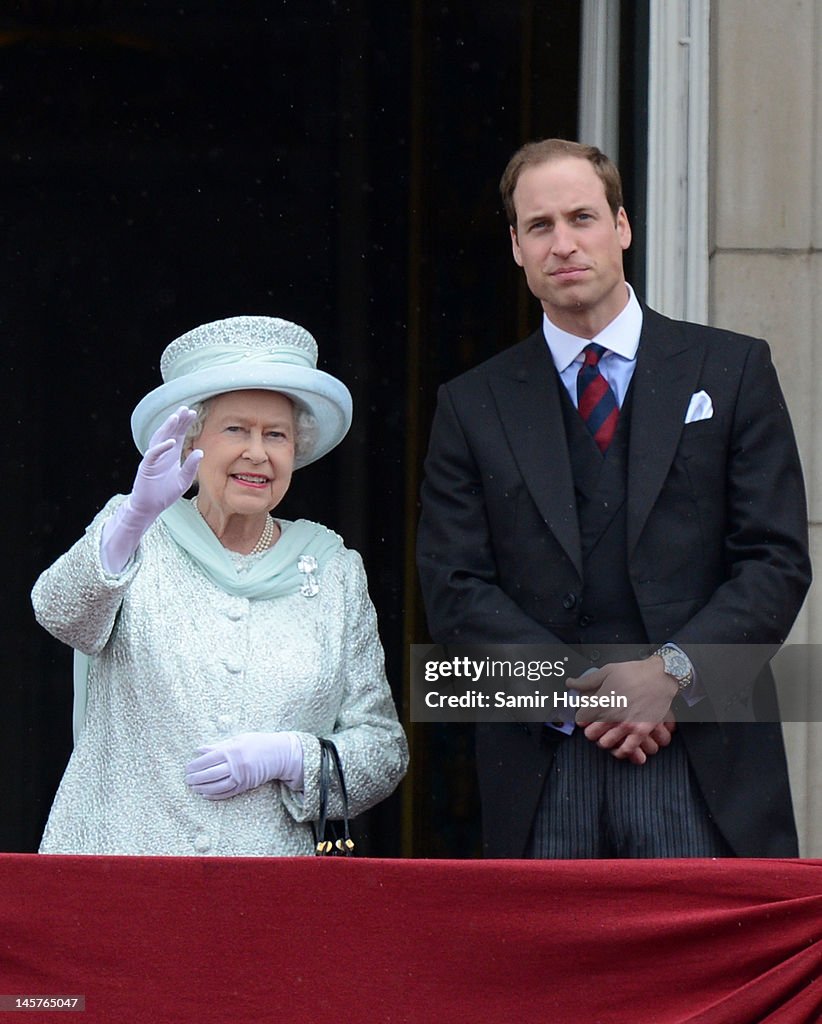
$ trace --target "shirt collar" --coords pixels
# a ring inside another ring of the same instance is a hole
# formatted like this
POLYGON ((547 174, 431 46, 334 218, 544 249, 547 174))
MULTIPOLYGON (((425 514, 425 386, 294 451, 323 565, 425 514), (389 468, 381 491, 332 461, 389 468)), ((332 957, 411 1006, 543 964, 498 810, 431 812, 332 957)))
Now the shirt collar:
POLYGON ((627 360, 633 361, 636 357, 643 320, 642 310, 631 286, 626 283, 629 294, 629 301, 620 313, 597 335, 591 339, 584 339, 560 329, 549 320, 547 316, 543 314, 543 332, 557 370, 561 373, 576 360, 579 359, 585 347, 594 342, 627 360))

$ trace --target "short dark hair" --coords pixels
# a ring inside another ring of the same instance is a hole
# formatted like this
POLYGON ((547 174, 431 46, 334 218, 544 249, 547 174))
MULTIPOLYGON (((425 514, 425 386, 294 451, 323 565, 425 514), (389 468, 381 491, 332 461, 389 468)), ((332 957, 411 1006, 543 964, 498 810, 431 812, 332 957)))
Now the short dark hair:
POLYGON ((589 160, 603 184, 607 202, 615 217, 623 204, 622 184, 619 170, 613 162, 596 147, 558 138, 550 138, 527 143, 515 152, 509 161, 500 181, 500 192, 506 216, 511 227, 516 229, 517 219, 513 196, 519 177, 524 169, 564 157, 574 157, 589 160))

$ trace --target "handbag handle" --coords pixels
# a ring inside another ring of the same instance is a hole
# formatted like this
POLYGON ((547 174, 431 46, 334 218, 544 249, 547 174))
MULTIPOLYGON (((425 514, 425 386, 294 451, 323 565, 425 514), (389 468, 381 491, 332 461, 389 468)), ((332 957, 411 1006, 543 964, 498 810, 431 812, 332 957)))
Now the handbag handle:
POLYGON ((317 855, 343 855, 350 856, 354 849, 354 843, 350 836, 349 825, 348 795, 341 760, 335 744, 330 740, 319 737, 320 751, 319 807, 319 819, 315 828, 312 822, 315 842, 315 851, 317 855), (329 825, 328 818, 328 802, 331 780, 331 769, 332 763, 337 774, 342 802, 344 835, 342 839, 337 838, 333 840, 326 838, 326 832, 329 825))

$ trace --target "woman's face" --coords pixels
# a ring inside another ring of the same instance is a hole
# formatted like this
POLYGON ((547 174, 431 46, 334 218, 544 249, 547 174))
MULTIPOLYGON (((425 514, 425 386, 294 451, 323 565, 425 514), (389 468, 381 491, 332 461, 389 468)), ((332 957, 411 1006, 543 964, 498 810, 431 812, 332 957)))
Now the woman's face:
POLYGON ((254 390, 229 392, 212 399, 201 434, 193 443, 205 453, 198 471, 200 508, 204 513, 215 504, 224 515, 257 515, 268 512, 279 504, 290 485, 295 455, 294 409, 291 400, 287 396, 267 391, 254 390))

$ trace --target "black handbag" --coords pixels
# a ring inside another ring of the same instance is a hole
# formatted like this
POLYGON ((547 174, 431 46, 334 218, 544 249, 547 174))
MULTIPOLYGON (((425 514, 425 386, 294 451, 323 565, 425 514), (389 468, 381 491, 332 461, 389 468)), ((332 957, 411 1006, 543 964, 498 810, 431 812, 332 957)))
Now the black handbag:
POLYGON ((347 792, 342 765, 336 746, 331 740, 320 738, 319 817, 317 823, 312 823, 315 843, 315 853, 319 856, 351 856, 355 845, 350 836, 347 792), (339 838, 337 825, 328 819, 328 799, 331 780, 332 765, 337 774, 343 809, 343 837, 339 838))

